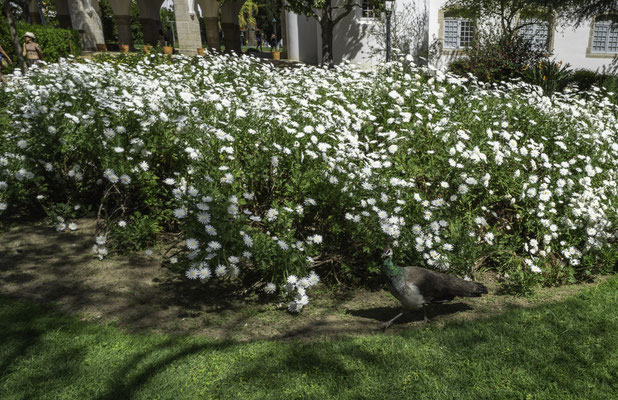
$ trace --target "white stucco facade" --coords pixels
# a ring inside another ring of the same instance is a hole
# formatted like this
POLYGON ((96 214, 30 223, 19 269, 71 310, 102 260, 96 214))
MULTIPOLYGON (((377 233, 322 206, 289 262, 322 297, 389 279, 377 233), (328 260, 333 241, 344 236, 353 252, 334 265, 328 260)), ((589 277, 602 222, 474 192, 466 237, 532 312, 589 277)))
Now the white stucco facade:
MULTIPOLYGON (((354 11, 336 26, 333 33, 333 58, 336 63, 346 60, 360 65, 374 65, 384 60, 384 22, 377 18, 363 18, 362 7, 356 7, 354 11), (381 30, 381 34, 375 34, 381 30)), ((405 14, 413 10, 419 15, 415 17, 422 26, 415 31, 416 37, 410 39, 410 51, 421 48, 442 48, 432 62, 435 67, 443 68, 451 61, 461 55, 461 51, 444 49, 435 44, 444 44, 444 15, 446 0, 396 0, 394 13, 400 16, 393 16, 393 23, 405 24, 405 14), (421 15, 425 18, 422 22, 421 15), (425 34, 420 34, 421 29, 425 34)), ((596 53, 591 50, 594 21, 586 22, 577 27, 562 24, 556 20, 551 26, 550 45, 553 58, 570 64, 572 68, 597 70, 609 65, 618 53, 596 53)), ((321 37, 320 26, 314 19, 287 12, 287 22, 288 58, 313 64, 321 62, 321 37)))

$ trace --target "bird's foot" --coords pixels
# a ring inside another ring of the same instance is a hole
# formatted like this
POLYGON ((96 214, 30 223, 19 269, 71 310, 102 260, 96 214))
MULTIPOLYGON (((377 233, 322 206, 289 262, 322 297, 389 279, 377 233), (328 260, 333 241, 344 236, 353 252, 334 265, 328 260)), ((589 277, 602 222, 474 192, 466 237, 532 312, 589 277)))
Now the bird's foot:
POLYGON ((396 320, 404 314, 402 311, 401 313, 400 313, 390 320, 383 324, 383 331, 387 331, 385 330, 392 325, 395 320, 396 320))
POLYGON ((422 308, 423 310, 423 314, 424 318, 423 319, 423 323, 425 324, 429 323, 429 319, 427 318, 426 307, 424 304, 422 308))

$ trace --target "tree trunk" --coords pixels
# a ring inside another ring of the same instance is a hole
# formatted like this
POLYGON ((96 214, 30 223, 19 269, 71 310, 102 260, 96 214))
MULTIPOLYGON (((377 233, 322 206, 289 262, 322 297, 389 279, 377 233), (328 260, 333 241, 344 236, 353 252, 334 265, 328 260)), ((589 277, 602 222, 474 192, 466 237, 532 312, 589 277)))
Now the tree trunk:
POLYGON ((256 32, 256 28, 255 24, 251 23, 249 25, 248 23, 247 36, 247 45, 253 47, 257 46, 256 32))
POLYGON ((9 28, 10 35, 13 41, 14 50, 15 50, 17 59, 22 73, 25 73, 27 69, 27 66, 24 59, 22 55, 22 47, 20 43, 12 13, 11 8, 10 1, 6 0, 4 2, 3 9, 9 28))
POLYGON ((320 20, 321 31, 322 47, 322 64, 333 65, 333 24, 331 12, 330 2, 327 0, 324 5, 322 9, 322 14, 320 20))

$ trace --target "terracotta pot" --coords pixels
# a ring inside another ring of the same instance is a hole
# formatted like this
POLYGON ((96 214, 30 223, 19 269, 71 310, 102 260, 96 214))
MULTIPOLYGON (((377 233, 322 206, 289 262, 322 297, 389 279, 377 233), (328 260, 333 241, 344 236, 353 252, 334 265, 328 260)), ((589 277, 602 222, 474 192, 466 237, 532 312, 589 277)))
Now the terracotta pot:
POLYGON ((274 60, 280 60, 281 52, 279 51, 275 51, 272 53, 273 59, 274 60))
POLYGON ((205 56, 205 49, 203 48, 197 48, 197 51, 198 55, 203 56, 205 56))
POLYGON ((120 51, 124 53, 128 53, 129 51, 129 45, 124 44, 120 44, 119 47, 120 51))
POLYGON ((173 47, 171 46, 163 46, 164 55, 165 54, 173 54, 173 47))
POLYGON ((96 44, 97 50, 99 52, 106 52, 107 50, 106 44, 98 44, 100 43, 96 44))
POLYGON ((144 45, 143 48, 144 53, 149 54, 151 50, 154 47, 150 45, 144 45))

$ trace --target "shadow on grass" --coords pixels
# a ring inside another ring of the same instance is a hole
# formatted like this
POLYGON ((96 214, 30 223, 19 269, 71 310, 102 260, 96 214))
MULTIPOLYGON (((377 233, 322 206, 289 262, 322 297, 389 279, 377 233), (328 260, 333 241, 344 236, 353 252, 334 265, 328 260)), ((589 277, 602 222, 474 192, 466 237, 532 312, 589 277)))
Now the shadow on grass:
MULTIPOLYGON (((382 322, 386 322, 402 311, 400 308, 388 307, 376 307, 376 308, 353 310, 348 310, 347 314, 363 318, 371 319, 382 322)), ((432 304, 427 307, 427 318, 431 320, 433 318, 465 311, 472 310, 472 307, 464 303, 448 303, 444 304, 432 304)), ((424 317, 422 309, 417 309, 419 310, 406 311, 403 316, 397 319, 393 324, 404 324, 412 322, 422 322, 424 317)))
MULTIPOLYGON (((618 302, 618 280, 614 278, 611 286, 601 295, 593 289, 565 301, 531 308, 513 307, 504 314, 484 320, 448 322, 442 327, 409 330, 399 335, 379 335, 361 340, 341 340, 295 346, 291 351, 267 354, 268 365, 244 365, 240 362, 229 370, 236 371, 220 384, 232 385, 242 377, 251 377, 247 385, 258 387, 266 385, 262 382, 282 380, 281 371, 291 371, 301 376, 313 376, 312 382, 330 382, 337 393, 356 393, 342 398, 356 398, 363 388, 370 388, 364 394, 369 397, 398 398, 404 394, 406 398, 525 398, 561 399, 566 398, 608 398, 618 394, 618 302)), ((397 310, 390 308, 351 311, 354 315, 381 320, 383 316, 397 310)), ((461 305, 435 305, 436 312, 459 312, 461 305)))
POLYGON ((94 238, 94 220, 82 220, 78 232, 58 232, 52 227, 34 223, 21 226, 2 233, 0 240, 0 292, 5 288, 7 295, 19 299, 33 300, 47 304, 55 303, 63 311, 85 315, 89 318, 115 323, 131 332, 157 330, 174 333, 184 320, 220 312, 237 313, 238 317, 215 328, 232 332, 236 324, 243 324, 243 307, 245 303, 240 295, 229 288, 215 284, 208 285, 184 279, 178 274, 162 270, 158 262, 139 254, 132 254, 118 259, 110 258, 99 264, 91 250, 94 238))
MULTIPOLYGON (((59 314, 49 307, 10 300, 0 297, 0 339, 2 346, 0 353, 0 387, 6 384, 5 380, 11 375, 19 374, 19 380, 11 379, 14 386, 11 392, 16 398, 27 399, 54 397, 56 392, 72 386, 88 368, 88 358, 94 347, 106 344, 115 345, 114 341, 129 341, 128 351, 131 355, 125 357, 121 363, 107 366, 113 370, 99 370, 90 368, 86 381, 105 382, 104 387, 96 389, 97 395, 91 393, 87 396, 76 394, 74 388, 68 392, 74 394, 68 398, 113 399, 131 399, 135 393, 148 384, 149 380, 176 362, 200 353, 222 350, 238 344, 230 342, 197 342, 181 336, 159 337, 152 343, 138 343, 144 337, 126 335, 109 326, 104 327, 77 320, 73 317, 59 314), (134 340, 138 341, 137 350, 132 346, 134 340), (55 340, 61 335, 61 340, 55 340)), ((78 392, 90 393, 95 388, 79 388, 78 392)))
MULTIPOLYGON (((618 393, 618 316, 618 280, 613 279, 610 286, 600 290, 591 290, 562 302, 530 308, 515 309, 485 320, 448 322, 442 326, 410 330, 398 335, 380 335, 306 343, 297 341, 215 342, 201 338, 121 334, 116 329, 82 322, 70 317, 59 316, 42 307, 0 299, 0 338, 2 342, 0 386, 8 388, 20 398, 41 398, 52 393, 58 397, 106 399, 143 398, 290 398, 294 397, 325 398, 406 398, 518 398, 528 394, 534 398, 610 398, 612 393, 618 393), (102 359, 97 366, 89 365, 94 353, 102 359), (98 346, 102 343, 109 344, 102 351, 98 346), (198 396, 198 392, 209 393, 208 397, 198 396), (62 336, 62 342, 50 340, 62 336)), ((370 320, 394 309, 379 308, 356 311, 370 320)), ((457 303, 436 307, 443 312, 459 312, 461 307, 457 303)))

